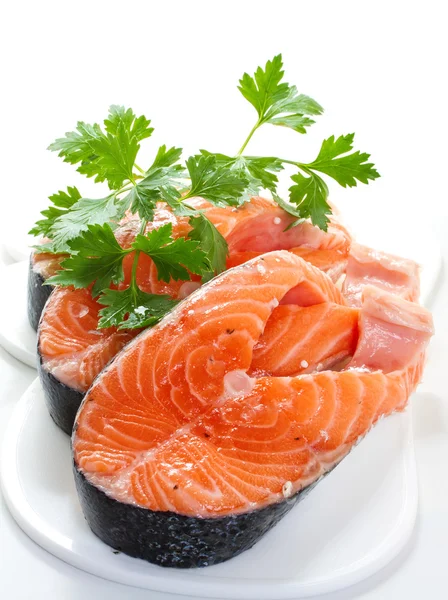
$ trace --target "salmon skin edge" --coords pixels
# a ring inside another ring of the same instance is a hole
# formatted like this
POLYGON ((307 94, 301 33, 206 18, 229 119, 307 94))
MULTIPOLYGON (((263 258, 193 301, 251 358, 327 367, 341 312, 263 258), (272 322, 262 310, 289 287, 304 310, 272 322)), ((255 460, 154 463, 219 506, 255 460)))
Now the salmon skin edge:
POLYGON ((42 363, 42 357, 38 347, 38 356, 37 365, 39 377, 44 393, 45 402, 48 411, 55 424, 68 435, 71 435, 75 418, 78 410, 84 398, 85 394, 74 389, 59 381, 55 376, 45 369, 42 363))
POLYGON ((33 267, 32 254, 31 254, 29 262, 28 278, 27 307, 28 320, 32 328, 37 331, 39 323, 44 307, 55 286, 45 285, 45 280, 41 274, 35 271, 33 267))
POLYGON ((163 567, 182 568, 193 568, 211 566, 228 560, 251 548, 299 502, 307 495, 322 478, 318 479, 289 498, 277 503, 244 513, 212 518, 191 517, 168 511, 157 511, 121 502, 108 496, 101 490, 89 482, 73 460, 73 468, 76 487, 84 516, 92 532, 107 545, 119 552, 163 567))

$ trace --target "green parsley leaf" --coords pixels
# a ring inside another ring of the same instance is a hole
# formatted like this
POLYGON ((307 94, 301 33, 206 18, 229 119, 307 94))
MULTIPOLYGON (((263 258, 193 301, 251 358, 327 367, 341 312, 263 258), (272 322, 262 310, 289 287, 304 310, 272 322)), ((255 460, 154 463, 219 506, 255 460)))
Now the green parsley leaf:
POLYGON ((267 189, 274 193, 276 190, 278 179, 275 173, 281 171, 283 168, 282 162, 278 158, 272 157, 257 157, 248 156, 244 157, 239 157, 242 165, 246 172, 252 185, 267 189))
POLYGON ((312 223, 326 232, 329 220, 327 215, 332 213, 331 208, 327 201, 328 195, 328 188, 324 180, 314 173, 310 172, 308 178, 300 172, 290 178, 297 184, 289 187, 290 195, 290 202, 298 206, 298 216, 301 218, 311 218, 312 223))
POLYGON ((343 187, 353 187, 357 185, 357 180, 367 185, 370 180, 374 180, 380 176, 374 167, 374 164, 367 162, 370 157, 368 153, 361 153, 358 151, 348 154, 353 148, 354 133, 336 138, 333 136, 323 141, 320 151, 316 159, 312 163, 304 164, 308 169, 320 171, 333 178, 343 187))
POLYGON ((70 209, 81 197, 81 195, 76 187, 71 187, 67 187, 67 192, 61 191, 61 190, 54 194, 49 197, 50 201, 56 206, 62 208, 70 209))
POLYGON ((287 127, 305 135, 307 127, 315 123, 315 121, 304 115, 321 115, 324 109, 315 101, 311 98, 302 94, 298 94, 296 86, 290 86, 288 94, 284 99, 279 100, 267 109, 265 116, 263 118, 263 123, 268 123, 279 126, 287 127))
POLYGON ((129 193, 123 200, 129 206, 132 213, 138 213, 141 218, 147 220, 152 221, 157 201, 164 199, 169 203, 173 202, 178 204, 179 193, 173 185, 184 175, 184 169, 180 164, 176 164, 180 157, 182 149, 173 147, 167 150, 166 146, 162 145, 159 149, 153 163, 146 173, 145 177, 134 186, 129 193))
POLYGON ((113 283, 118 285, 124 278, 122 264, 124 257, 133 250, 124 250, 118 243, 110 226, 106 223, 102 225, 89 225, 87 231, 82 232, 80 236, 68 242, 72 255, 61 263, 62 270, 45 282, 50 285, 73 286, 77 288, 87 287, 94 282, 91 295, 96 296, 104 289, 108 287, 113 283))
POLYGON ((70 253, 70 249, 68 245, 64 246, 55 246, 52 241, 47 243, 31 246, 33 249, 35 254, 45 253, 52 254, 61 254, 70 253))
POLYGON ((177 163, 181 156, 182 152, 181 148, 172 147, 167 150, 166 145, 163 145, 159 147, 157 154, 153 163, 147 172, 150 172, 158 168, 165 168, 170 167, 176 164, 175 169, 170 173, 172 174, 176 173, 183 172, 183 167, 177 163))
POLYGON ((192 229, 188 235, 189 239, 199 242, 201 248, 206 255, 209 268, 207 272, 203 274, 203 281, 207 281, 216 275, 222 272, 226 269, 226 259, 228 252, 228 246, 225 239, 211 222, 201 212, 198 215, 189 219, 192 229))
POLYGON ((139 141, 150 137, 154 130, 153 128, 149 127, 151 121, 144 116, 137 117, 131 108, 125 109, 125 106, 111 105, 109 109, 109 113, 108 117, 104 122, 106 131, 111 134, 117 136, 120 128, 122 128, 130 132, 130 135, 135 137, 139 141))
POLYGON ((354 133, 337 138, 333 136, 323 141, 320 151, 315 161, 308 163, 297 163, 298 167, 304 171, 305 175, 300 172, 291 177, 295 184, 290 189, 290 201, 298 206, 300 218, 311 218, 312 223, 326 231, 329 220, 327 216, 333 211, 327 201, 328 195, 328 188, 324 180, 313 171, 319 171, 333 178, 343 187, 352 187, 357 185, 357 181, 367 184, 371 180, 375 179, 380 176, 375 169, 373 163, 366 162, 371 155, 359 151, 348 154, 353 148, 354 133))
POLYGON ((306 134, 306 128, 315 123, 315 121, 306 116, 299 114, 291 114, 278 117, 274 117, 265 122, 279 126, 287 127, 299 133, 306 134))
POLYGON ((82 232, 87 230, 89 225, 102 225, 111 221, 117 221, 123 216, 124 212, 122 204, 116 198, 113 194, 104 198, 95 200, 84 198, 79 199, 66 213, 55 219, 54 223, 49 234, 56 247, 63 246, 70 240, 76 237, 82 232))
POLYGON ((161 199, 160 190, 157 188, 146 187, 140 183, 132 188, 127 196, 123 200, 133 214, 138 214, 140 218, 152 222, 157 201, 161 199))
POLYGON ((296 87, 282 81, 284 75, 282 58, 281 53, 266 63, 265 69, 258 67, 253 77, 245 73, 240 81, 239 89, 243 96, 256 108, 259 119, 258 125, 265 123, 288 127, 300 133, 306 133, 306 127, 315 122, 304 115, 320 115, 323 111, 322 107, 315 101, 309 97, 298 93, 296 87))
POLYGON ((227 168, 237 173, 244 179, 248 179, 248 188, 246 192, 250 191, 252 196, 258 194, 260 189, 269 189, 271 192, 275 192, 278 180, 275 174, 283 169, 283 165, 279 158, 273 157, 240 156, 232 157, 217 153, 213 154, 205 150, 200 150, 202 156, 214 156, 217 166, 227 168))
POLYGON ((67 212, 81 197, 80 193, 76 187, 68 187, 67 192, 59 191, 49 197, 50 201, 55 205, 49 207, 41 212, 45 219, 37 221, 34 227, 29 232, 30 235, 42 235, 46 237, 50 235, 51 230, 56 220, 67 212))
POLYGON ((261 120, 264 117, 266 110, 276 102, 287 97, 289 91, 289 87, 287 83, 281 83, 284 73, 281 53, 266 63, 265 70, 258 66, 253 78, 245 72, 239 83, 238 89, 242 94, 256 109, 261 120))
POLYGON ((172 224, 168 223, 152 231, 146 235, 138 234, 132 246, 135 250, 139 250, 151 257, 157 269, 159 279, 169 283, 170 279, 187 281, 191 278, 188 270, 192 273, 197 274, 201 274, 207 270, 207 264, 205 252, 199 248, 200 244, 198 241, 188 240, 182 237, 175 240, 171 237, 172 231, 172 224))
POLYGON ((171 186, 164 186, 161 190, 161 198, 170 206, 176 216, 193 216, 197 214, 197 210, 191 207, 187 204, 183 202, 183 198, 181 194, 178 189, 171 186))
POLYGON ((133 168, 138 151, 140 147, 138 142, 151 134, 153 130, 147 126, 151 123, 144 117, 137 118, 130 108, 126 111, 123 107, 111 106, 109 116, 105 121, 106 133, 104 133, 98 124, 90 125, 80 121, 77 125, 76 131, 66 133, 65 138, 59 138, 49 146, 50 150, 57 151, 59 156, 66 162, 73 164, 81 163, 77 170, 88 177, 95 177, 96 182, 107 181, 111 189, 116 189, 122 186, 124 180, 133 180, 133 168))
POLYGON ((54 207, 55 206, 50 206, 46 209, 39 213, 46 218, 37 221, 34 226, 29 232, 30 235, 38 236, 41 235, 45 237, 49 236, 52 228, 56 220, 57 219, 68 212, 68 211, 54 207))
POLYGON ((79 120, 75 132, 67 132, 64 138, 57 138, 47 149, 59 152, 58 156, 62 157, 64 161, 73 164, 81 163, 87 165, 95 162, 98 158, 94 149, 94 143, 102 139, 104 136, 98 124, 90 125, 79 120))
POLYGON ((177 183, 184 175, 185 171, 182 165, 177 162, 181 155, 183 149, 172 147, 167 150, 164 144, 159 149, 153 163, 149 168, 144 178, 140 181, 138 185, 145 188, 159 190, 159 196, 165 186, 172 186, 177 183))
POLYGON ((200 196, 219 206, 238 205, 238 200, 247 188, 248 182, 247 178, 237 172, 230 170, 225 166, 220 166, 213 155, 193 157, 191 157, 185 162, 191 179, 191 187, 187 197, 200 196))
POLYGON ((139 149, 139 145, 135 137, 130 135, 123 127, 119 127, 116 136, 108 134, 92 144, 95 153, 98 157, 96 160, 89 163, 82 163, 78 171, 88 177, 96 175, 95 181, 102 181, 107 180, 110 189, 118 189, 123 185, 124 181, 133 179, 133 167, 139 149))
POLYGON ((158 322, 175 307, 178 301, 173 299, 166 295, 147 294, 136 287, 131 286, 125 290, 120 291, 108 289, 99 297, 98 302, 106 307, 99 311, 100 317, 98 328, 105 328, 114 326, 120 329, 133 329, 153 326, 158 322))

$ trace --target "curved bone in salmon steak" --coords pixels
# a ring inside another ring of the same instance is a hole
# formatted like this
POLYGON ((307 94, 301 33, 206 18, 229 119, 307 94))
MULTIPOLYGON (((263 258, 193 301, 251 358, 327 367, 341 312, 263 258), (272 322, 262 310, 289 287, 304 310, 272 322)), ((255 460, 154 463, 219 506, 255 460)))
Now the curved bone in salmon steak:
POLYGON ((420 379, 426 345, 433 331, 431 316, 424 308, 375 288, 366 288, 360 315, 360 334, 352 362, 341 372, 327 371, 289 377, 249 377, 255 348, 278 305, 286 296, 307 307, 310 297, 321 303, 344 303, 339 291, 323 273, 287 251, 270 252, 220 276, 189 297, 163 321, 134 340, 98 378, 89 391, 77 417, 73 442, 74 461, 89 483, 121 503, 137 505, 153 511, 166 511, 202 518, 244 513, 272 505, 310 485, 340 461, 380 417, 402 409, 420 379), (397 364, 393 359, 398 353, 404 358, 397 364))

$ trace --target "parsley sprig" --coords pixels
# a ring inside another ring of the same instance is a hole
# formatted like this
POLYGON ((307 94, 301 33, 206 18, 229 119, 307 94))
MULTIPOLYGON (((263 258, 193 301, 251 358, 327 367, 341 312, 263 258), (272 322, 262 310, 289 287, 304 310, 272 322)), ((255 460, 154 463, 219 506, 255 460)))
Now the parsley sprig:
POLYGON ((328 202, 329 189, 324 177, 329 177, 345 188, 379 178, 368 154, 353 150, 354 134, 331 136, 324 140, 316 159, 308 162, 272 156, 255 156, 243 154, 255 132, 265 125, 282 126, 304 135, 324 109, 310 97, 299 93, 296 87, 284 81, 282 56, 278 54, 252 75, 244 73, 237 88, 256 110, 257 120, 235 156, 204 151, 181 162, 182 148, 159 146, 151 165, 146 170, 137 164, 141 141, 151 137, 153 130, 150 120, 128 108, 112 105, 103 125, 78 122, 75 131, 67 133, 48 146, 66 162, 76 166, 79 172, 99 182, 107 182, 110 192, 99 199, 84 198, 74 186, 50 196, 51 206, 41 213, 44 218, 37 221, 30 233, 50 238, 50 242, 37 247, 39 251, 68 254, 59 273, 48 280, 49 284, 90 288, 103 306, 99 327, 135 328, 151 326, 160 320, 178 302, 167 296, 148 294, 137 284, 137 268, 140 255, 145 254, 154 261, 160 281, 187 280, 194 274, 206 281, 225 269, 228 250, 226 241, 204 213, 188 201, 197 195, 220 207, 237 207, 264 189, 269 191, 279 206, 294 217, 288 228, 296 227, 306 219, 323 230, 327 229, 331 208, 328 202), (159 201, 165 202, 177 216, 187 218, 191 229, 187 238, 175 238, 170 224, 155 229, 150 227, 159 201), (129 248, 122 248, 113 233, 123 217, 130 213, 139 216, 140 231, 129 248), (294 167, 288 201, 278 195, 278 174, 286 164, 294 167), (123 260, 133 253, 130 281, 125 283, 123 260))
POLYGON ((320 151, 316 159, 310 163, 275 157, 244 156, 243 153, 256 131, 265 124, 287 127, 302 134, 315 122, 311 117, 321 115, 324 109, 314 100, 308 96, 298 93, 297 88, 283 81, 284 73, 281 53, 266 63, 265 68, 258 67, 252 77, 245 72, 239 83, 239 91, 255 107, 258 118, 235 157, 231 157, 202 150, 201 154, 209 157, 214 156, 220 165, 240 173, 248 179, 248 188, 251 193, 257 193, 262 188, 268 189, 281 207, 287 212, 297 218, 290 226, 296 226, 306 219, 310 219, 313 224, 326 231, 327 230, 331 208, 328 202, 329 190, 326 182, 316 171, 331 177, 343 187, 354 187, 359 182, 365 183, 380 177, 372 162, 368 162, 370 155, 366 153, 352 152, 353 148, 354 134, 342 135, 336 139, 332 136, 322 142, 320 151), (277 191, 278 178, 276 173, 283 169, 284 164, 292 165, 299 170, 291 178, 293 184, 289 189, 289 202, 279 198, 277 191))
POLYGON ((134 176, 133 172, 136 158, 142 140, 151 136, 153 130, 150 126, 150 121, 143 116, 137 117, 131 109, 126 109, 122 106, 112 105, 109 110, 109 114, 104 123, 105 132, 98 124, 89 125, 83 122, 78 122, 75 132, 66 133, 65 137, 57 139, 48 148, 53 151, 58 151, 63 160, 71 164, 80 164, 77 170, 88 177, 95 177, 96 182, 107 181, 110 188, 114 190, 120 188, 126 180, 133 180, 134 176))
POLYGON ((50 145, 50 150, 58 151, 64 161, 80 165, 77 170, 98 182, 107 181, 111 192, 102 199, 84 199, 75 187, 49 197, 53 205, 41 213, 45 218, 37 222, 31 234, 48 236, 52 241, 37 247, 38 251, 66 253, 70 256, 61 263, 62 271, 47 280, 47 284, 80 287, 92 287, 92 293, 105 308, 101 310, 100 327, 116 326, 122 328, 143 327, 156 322, 174 306, 172 299, 145 293, 137 285, 137 267, 140 254, 147 254, 154 262, 161 280, 189 280, 192 273, 201 276, 206 280, 225 269, 227 244, 213 224, 199 211, 188 205, 188 199, 199 195, 220 206, 235 205, 248 184, 244 178, 219 165, 214 157, 190 157, 184 166, 180 162, 182 149, 173 147, 160 146, 152 163, 146 171, 136 164, 139 142, 151 135, 150 121, 143 116, 137 117, 131 109, 112 106, 103 128, 97 124, 78 123, 76 131, 67 134, 50 145), (191 226, 190 239, 173 239, 171 224, 145 234, 147 227, 153 218, 159 200, 165 200, 177 215, 189 217, 191 226), (114 235, 114 230, 127 211, 140 217, 140 232, 129 249, 122 249, 114 235), (130 252, 134 253, 130 283, 126 289, 109 289, 123 282, 123 260, 130 252))
POLYGON ((244 72, 238 88, 242 95, 256 108, 258 119, 239 151, 240 156, 255 132, 260 126, 266 123, 290 128, 300 133, 306 133, 306 128, 316 122, 309 117, 322 114, 323 109, 314 99, 302 94, 298 94, 296 87, 282 81, 284 75, 282 58, 281 53, 266 63, 265 69, 258 67, 253 77, 244 72))

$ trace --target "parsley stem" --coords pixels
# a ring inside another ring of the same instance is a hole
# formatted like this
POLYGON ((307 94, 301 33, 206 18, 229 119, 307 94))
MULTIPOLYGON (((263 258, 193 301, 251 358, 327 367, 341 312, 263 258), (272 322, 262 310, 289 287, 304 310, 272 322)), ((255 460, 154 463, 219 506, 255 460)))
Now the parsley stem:
POLYGON ((260 125, 261 123, 259 119, 256 124, 253 127, 236 156, 240 156, 243 152, 253 135, 260 125))
POLYGON ((145 171, 138 166, 138 165, 134 163, 134 167, 143 175, 146 175, 145 171))
MULTIPOLYGON (((138 288, 136 279, 136 275, 140 250, 135 250, 135 252, 132 266, 130 287, 135 291, 138 288)), ((142 219, 139 231, 139 234, 144 234, 147 224, 147 219, 142 219)))
POLYGON ((147 221, 146 219, 142 219, 139 231, 139 234, 144 234, 147 225, 147 221))
POLYGON ((293 161, 286 159, 279 158, 280 162, 287 164, 290 164, 298 167, 302 166, 300 165, 302 164, 295 161, 293 161))
POLYGON ((126 192, 131 190, 133 186, 133 185, 131 186, 125 186, 115 192, 115 195, 122 194, 120 193, 126 192))
POLYGON ((196 194, 192 193, 192 190, 189 190, 186 194, 179 199, 179 203, 181 203, 183 204, 186 199, 190 199, 191 198, 196 197, 196 194))

